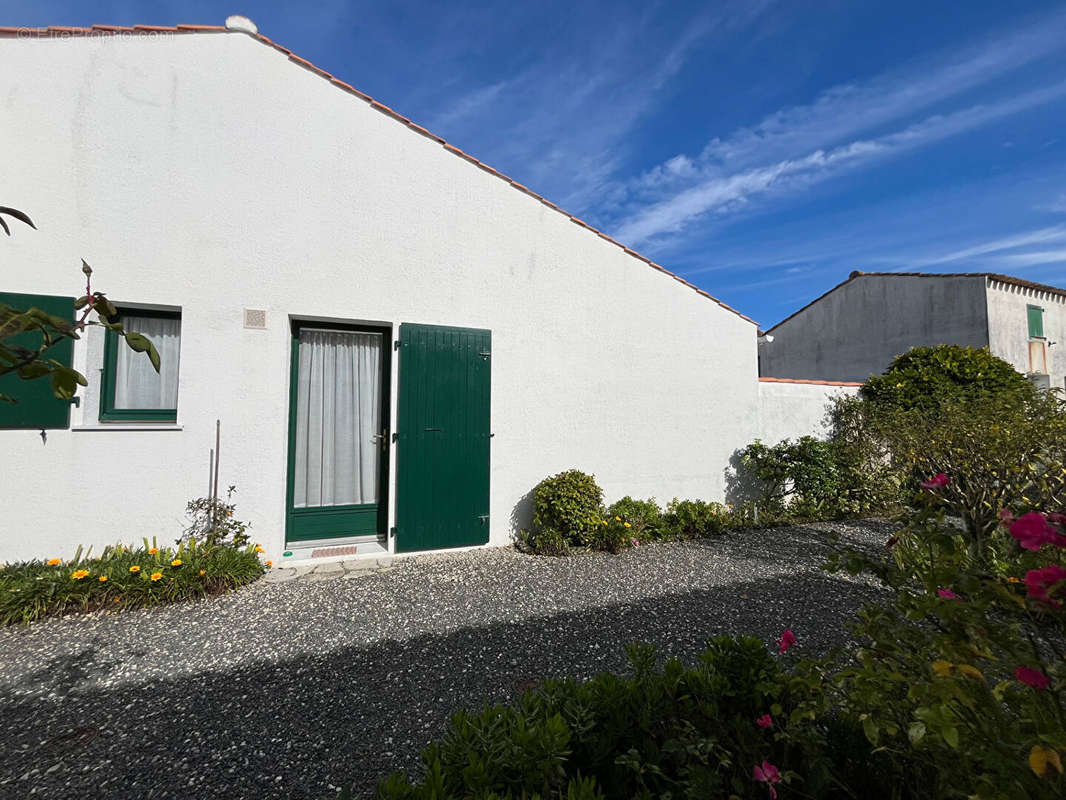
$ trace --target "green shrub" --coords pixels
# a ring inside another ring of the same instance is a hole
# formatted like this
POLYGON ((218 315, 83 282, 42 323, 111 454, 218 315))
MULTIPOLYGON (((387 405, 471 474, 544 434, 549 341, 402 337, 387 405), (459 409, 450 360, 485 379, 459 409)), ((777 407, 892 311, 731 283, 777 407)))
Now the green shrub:
POLYGON ((887 442, 883 436, 873 429, 870 419, 872 412, 868 404, 859 396, 838 396, 828 406, 826 420, 830 433, 829 442, 838 476, 840 495, 838 506, 843 515, 865 515, 891 513, 899 510, 901 477, 897 468, 892 464, 887 442))
POLYGON ((596 484, 594 477, 576 470, 569 470, 543 480, 533 489, 533 520, 532 531, 525 538, 526 545, 535 552, 563 552, 571 546, 590 546, 604 518, 602 489, 596 484))
POLYGON ((1052 393, 1039 393, 1021 403, 1008 395, 965 400, 944 400, 936 410, 880 411, 872 424, 873 434, 887 442, 891 462, 910 497, 920 491, 919 482, 925 477, 942 473, 953 477, 941 494, 946 512, 962 519, 970 536, 980 540, 996 530, 1001 508, 1066 511, 1066 406, 1052 393))
POLYGON ((720 533, 728 527, 730 517, 728 509, 721 504, 699 500, 679 500, 675 497, 668 505, 662 520, 662 538, 672 540, 680 540, 705 537, 720 533))
POLYGON ((868 379, 860 391, 863 398, 877 408, 905 411, 934 409, 944 401, 966 401, 999 397, 1021 402, 1034 395, 1034 387, 1008 363, 994 356, 985 348, 975 348, 952 345, 940 345, 932 347, 916 347, 894 359, 885 373, 868 379))
POLYGON ((805 435, 795 442, 787 439, 770 448, 758 440, 741 451, 740 462, 763 487, 760 508, 772 513, 788 512, 794 516, 804 518, 835 517, 846 513, 841 501, 845 498, 832 444, 805 435))
POLYGON ((208 545, 229 545, 242 548, 251 540, 247 532, 251 525, 234 517, 235 505, 231 500, 237 488, 232 485, 228 487, 225 501, 209 497, 203 497, 190 501, 185 509, 190 522, 184 532, 184 538, 199 540, 208 545))
POLYGON ((892 602, 865 606, 854 632, 860 645, 827 671, 822 692, 812 693, 801 713, 821 714, 832 697, 843 715, 862 724, 866 739, 890 760, 895 783, 904 794, 921 797, 1058 798, 1065 796, 1066 721, 1061 698, 1066 686, 1066 661, 1062 660, 1066 633, 1066 569, 1059 564, 1066 541, 1066 518, 1030 512, 988 536, 979 547, 946 517, 943 486, 925 490, 926 502, 907 516, 905 526, 893 541, 892 560, 853 553, 836 559, 835 567, 875 576, 895 593, 892 602))
POLYGON ((633 674, 627 678, 605 673, 589 681, 550 680, 521 696, 513 706, 492 706, 477 712, 460 712, 453 717, 442 740, 424 751, 425 779, 415 784, 399 773, 381 782, 376 796, 382 800, 470 798, 687 798, 767 797, 767 784, 754 780, 753 768, 763 763, 782 764, 780 787, 796 785, 804 796, 826 798, 855 796, 841 787, 840 776, 862 772, 877 774, 870 747, 856 746, 855 730, 834 733, 859 758, 834 764, 826 746, 827 736, 841 724, 833 720, 788 722, 795 700, 789 687, 792 682, 758 639, 721 637, 710 640, 697 666, 689 670, 673 659, 657 670, 655 648, 634 644, 627 649, 633 674), (770 714, 773 724, 765 729, 756 722, 770 714))
POLYGON ((104 609, 114 610, 175 602, 220 594, 256 580, 264 572, 257 553, 262 549, 251 544, 241 548, 204 544, 195 540, 182 541, 176 548, 161 547, 145 539, 142 547, 107 546, 97 558, 79 548, 73 559, 65 562, 58 558, 6 564, 0 570, 0 624, 27 623, 47 616, 104 609))
POLYGON ((630 536, 641 542, 646 539, 656 539, 661 535, 663 520, 662 510, 654 498, 646 500, 636 500, 627 496, 617 501, 610 506, 607 512, 608 519, 617 518, 621 521, 630 523, 630 536))

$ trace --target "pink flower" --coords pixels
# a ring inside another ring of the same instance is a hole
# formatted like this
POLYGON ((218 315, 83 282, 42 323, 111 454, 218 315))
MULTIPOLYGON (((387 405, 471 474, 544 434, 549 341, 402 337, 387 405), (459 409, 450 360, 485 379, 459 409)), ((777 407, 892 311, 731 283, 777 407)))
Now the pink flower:
POLYGON ((759 727, 764 729, 772 727, 773 723, 772 718, 770 714, 764 714, 756 720, 756 723, 759 727))
POLYGON ((1063 594, 1063 584, 1066 580, 1066 568, 1054 564, 1043 568, 1027 571, 1025 581, 1028 596, 1039 602, 1059 608, 1063 603, 1059 600, 1053 599, 1052 594, 1057 596, 1063 594))
POLYGON ((797 642, 796 637, 790 629, 786 629, 782 634, 780 640, 778 641, 779 649, 779 653, 784 653, 797 642))
POLYGON ((1003 508, 998 513, 1001 523, 999 523, 1005 527, 1009 527, 1015 520, 1013 513, 1007 508, 1003 508))
POLYGON ((1058 547, 1066 547, 1066 536, 1060 535, 1041 512, 1029 512, 1015 520, 1010 526, 1010 533, 1019 543, 1021 547, 1037 552, 1043 544, 1050 543, 1058 547))
POLYGON ((943 588, 937 590, 938 596, 944 599, 951 600, 960 600, 960 598, 952 591, 949 589, 943 588))
POLYGON ((1048 676, 1041 671, 1027 667, 1017 666, 1014 672, 1016 679, 1025 684, 1041 691, 1047 689, 1050 682, 1048 676))
POLYGON ((929 479, 921 483, 922 488, 929 489, 936 489, 945 487, 951 481, 945 473, 941 472, 929 479))
POLYGON ((778 769, 767 761, 764 760, 761 765, 755 765, 753 769, 753 780, 766 783, 772 800, 776 800, 777 794, 773 784, 779 783, 781 779, 778 769))

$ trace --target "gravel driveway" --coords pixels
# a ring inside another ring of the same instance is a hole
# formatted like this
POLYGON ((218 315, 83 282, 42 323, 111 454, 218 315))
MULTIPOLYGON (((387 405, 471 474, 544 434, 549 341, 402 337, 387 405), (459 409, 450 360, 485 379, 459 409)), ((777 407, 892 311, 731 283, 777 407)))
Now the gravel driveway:
POLYGON ((0 629, 0 797, 326 798, 346 782, 368 795, 379 777, 397 769, 417 769, 419 752, 456 709, 509 699, 530 682, 549 676, 583 677, 624 666, 623 644, 637 639, 660 645, 663 652, 691 660, 708 636, 723 632, 752 633, 770 642, 787 626, 796 631, 800 654, 818 654, 848 640, 845 626, 859 605, 878 591, 866 583, 821 572, 830 532, 840 533, 847 544, 871 547, 889 538, 886 524, 825 524, 737 533, 709 540, 644 546, 617 556, 587 554, 561 559, 529 557, 507 549, 394 561, 393 569, 357 578, 256 585, 208 602, 116 614, 68 617, 21 628, 0 629))

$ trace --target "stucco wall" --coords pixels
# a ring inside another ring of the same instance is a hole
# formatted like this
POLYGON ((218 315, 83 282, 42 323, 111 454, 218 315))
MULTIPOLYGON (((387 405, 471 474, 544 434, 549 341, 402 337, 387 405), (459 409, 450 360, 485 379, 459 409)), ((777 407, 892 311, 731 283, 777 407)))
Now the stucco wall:
POLYGON ((1043 307, 1044 333, 1048 345, 1046 349, 1048 374, 1051 388, 1066 389, 1066 298, 1051 293, 990 280, 987 296, 991 352, 1014 365, 1020 372, 1027 373, 1030 369, 1027 305, 1043 307))
MULTIPOLYGON (((5 165, 3 201, 31 213, 40 231, 20 229, 0 246, 5 291, 77 295, 82 256, 95 268, 95 286, 116 301, 181 307, 182 321, 178 425, 170 430, 101 429, 95 387, 73 411, 71 431, 0 431, 5 515, 0 560, 71 553, 76 545, 180 534, 186 500, 204 494, 216 417, 222 419, 221 483, 238 485, 238 511, 275 559, 283 547, 290 316, 387 323, 414 322, 487 328, 493 333, 492 395, 491 542, 503 545, 528 511, 523 499, 542 477, 573 466, 595 473, 607 495, 722 498, 725 466, 734 450, 755 438, 758 420, 754 326, 484 171, 243 34, 0 41, 1 150, 5 165), (268 328, 262 331, 242 328, 242 308, 267 309, 268 328)), ((94 384, 99 383, 99 342, 91 338, 76 347, 75 361, 94 384)))
POLYGON ((760 414, 759 439, 767 445, 774 445, 787 438, 793 440, 805 435, 823 439, 827 438, 828 432, 824 422, 829 403, 837 396, 849 396, 857 394, 859 385, 849 385, 760 379, 758 389, 760 414))
POLYGON ((953 344, 980 347, 988 345, 983 277, 926 277, 861 275, 846 282, 771 330, 773 342, 759 344, 760 376, 861 382, 885 369, 894 357, 918 345, 953 344))

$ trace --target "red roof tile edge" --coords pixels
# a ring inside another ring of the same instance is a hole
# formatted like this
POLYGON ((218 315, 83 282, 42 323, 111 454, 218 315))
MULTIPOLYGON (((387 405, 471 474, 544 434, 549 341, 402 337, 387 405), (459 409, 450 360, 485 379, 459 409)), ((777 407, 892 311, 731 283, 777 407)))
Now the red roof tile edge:
MULTIPOLYGON (((283 47, 261 33, 247 35, 287 55, 290 60, 330 81, 333 85, 369 103, 372 108, 400 122, 415 132, 441 144, 446 149, 505 181, 517 190, 534 198, 609 242, 619 247, 626 253, 662 272, 748 322, 757 326, 756 321, 691 283, 601 232, 500 172, 482 162, 393 110, 283 47)), ((163 33, 184 34, 207 32, 232 32, 223 26, 193 25, 182 24, 172 27, 139 25, 132 27, 100 25, 89 27, 63 27, 33 28, 0 26, 0 37, 39 38, 70 36, 87 36, 118 33, 149 34, 163 33)))
POLYGON ((768 377, 761 376, 757 379, 761 382, 776 383, 811 384, 816 385, 836 386, 847 387, 859 387, 864 384, 857 382, 834 381, 807 379, 799 379, 768 377))

